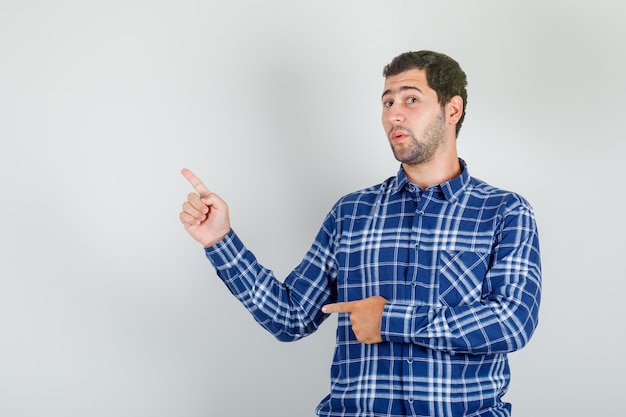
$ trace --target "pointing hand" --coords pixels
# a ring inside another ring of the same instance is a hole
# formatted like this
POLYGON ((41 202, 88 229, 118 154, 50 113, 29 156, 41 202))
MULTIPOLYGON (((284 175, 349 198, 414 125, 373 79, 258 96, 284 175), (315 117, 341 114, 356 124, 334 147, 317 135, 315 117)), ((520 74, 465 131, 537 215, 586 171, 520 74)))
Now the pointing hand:
POLYGON ((380 296, 374 296, 361 300, 323 305, 322 311, 327 314, 334 313, 349 313, 352 329, 360 343, 370 344, 383 342, 380 330, 382 322, 382 314, 387 300, 380 296))
POLYGON ((219 196, 211 192, 194 173, 185 168, 182 171, 183 176, 188 180, 195 189, 196 193, 190 193, 183 205, 179 217, 185 228, 191 236, 205 247, 212 246, 221 240, 230 230, 230 224, 228 206, 219 196))

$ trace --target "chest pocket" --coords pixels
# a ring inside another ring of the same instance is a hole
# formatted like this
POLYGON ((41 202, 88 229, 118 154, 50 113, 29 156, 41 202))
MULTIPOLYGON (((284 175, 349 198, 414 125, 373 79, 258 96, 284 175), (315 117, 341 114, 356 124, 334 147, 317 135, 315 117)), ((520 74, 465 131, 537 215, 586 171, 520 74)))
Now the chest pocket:
POLYGON ((442 251, 440 255, 438 268, 439 300, 442 304, 450 307, 478 302, 482 298, 484 280, 487 272, 489 259, 489 253, 484 253, 468 251, 442 251))

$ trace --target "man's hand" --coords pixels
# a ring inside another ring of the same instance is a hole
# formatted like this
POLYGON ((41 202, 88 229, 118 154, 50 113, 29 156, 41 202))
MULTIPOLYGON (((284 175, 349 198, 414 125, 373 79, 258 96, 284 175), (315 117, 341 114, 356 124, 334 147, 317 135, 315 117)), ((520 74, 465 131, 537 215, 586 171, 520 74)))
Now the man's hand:
POLYGON ((212 246, 221 240, 230 230, 230 224, 228 206, 220 197, 210 191, 193 172, 185 168, 182 171, 183 176, 191 183, 197 193, 189 193, 187 200, 183 204, 179 217, 185 228, 191 236, 205 247, 212 246))
POLYGON ((382 313, 387 300, 380 296, 373 296, 362 300, 347 302, 340 302, 323 306, 322 311, 327 314, 334 313, 349 313, 349 317, 352 325, 352 329, 360 343, 370 344, 382 342, 380 330, 382 321, 382 313))

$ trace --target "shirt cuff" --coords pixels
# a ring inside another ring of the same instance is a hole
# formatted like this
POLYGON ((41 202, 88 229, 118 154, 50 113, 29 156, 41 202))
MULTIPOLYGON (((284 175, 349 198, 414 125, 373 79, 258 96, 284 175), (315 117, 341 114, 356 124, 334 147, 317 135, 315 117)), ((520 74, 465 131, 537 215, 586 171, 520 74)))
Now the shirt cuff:
POLYGON ((245 253, 246 249, 243 243, 232 229, 231 229, 223 239, 215 244, 204 249, 207 258, 216 270, 223 271, 228 269, 237 264, 237 263, 245 253))
POLYGON ((383 311, 381 327, 381 338, 385 341, 389 342, 412 343, 415 334, 421 329, 428 324, 428 315, 430 309, 426 306, 422 306, 406 304, 388 302, 385 306, 383 311))

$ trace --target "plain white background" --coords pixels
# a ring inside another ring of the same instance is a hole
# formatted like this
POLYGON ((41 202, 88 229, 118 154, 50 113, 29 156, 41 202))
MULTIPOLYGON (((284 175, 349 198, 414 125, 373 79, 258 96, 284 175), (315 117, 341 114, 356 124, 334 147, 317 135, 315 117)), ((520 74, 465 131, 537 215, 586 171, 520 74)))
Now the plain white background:
POLYGON ((327 394, 335 323, 330 319, 318 333, 293 344, 279 343, 262 330, 219 282, 197 243, 189 238, 177 220, 181 203, 191 189, 179 172, 188 166, 229 202, 234 227, 263 263, 283 277, 300 261, 329 208, 342 194, 380 182, 398 171, 380 124, 381 70, 397 53, 429 48, 446 53, 459 61, 469 77, 469 111, 459 138, 460 153, 475 176, 522 194, 534 205, 540 229, 544 270, 544 292, 540 326, 528 347, 510 356, 513 376, 509 394, 516 417, 617 415, 623 411, 625 285, 622 151, 626 62, 624 48, 626 7, 621 1, 420 1, 416 0, 214 1, 66 1, 0 0, 0 415, 8 417, 312 416, 318 401, 327 394))

